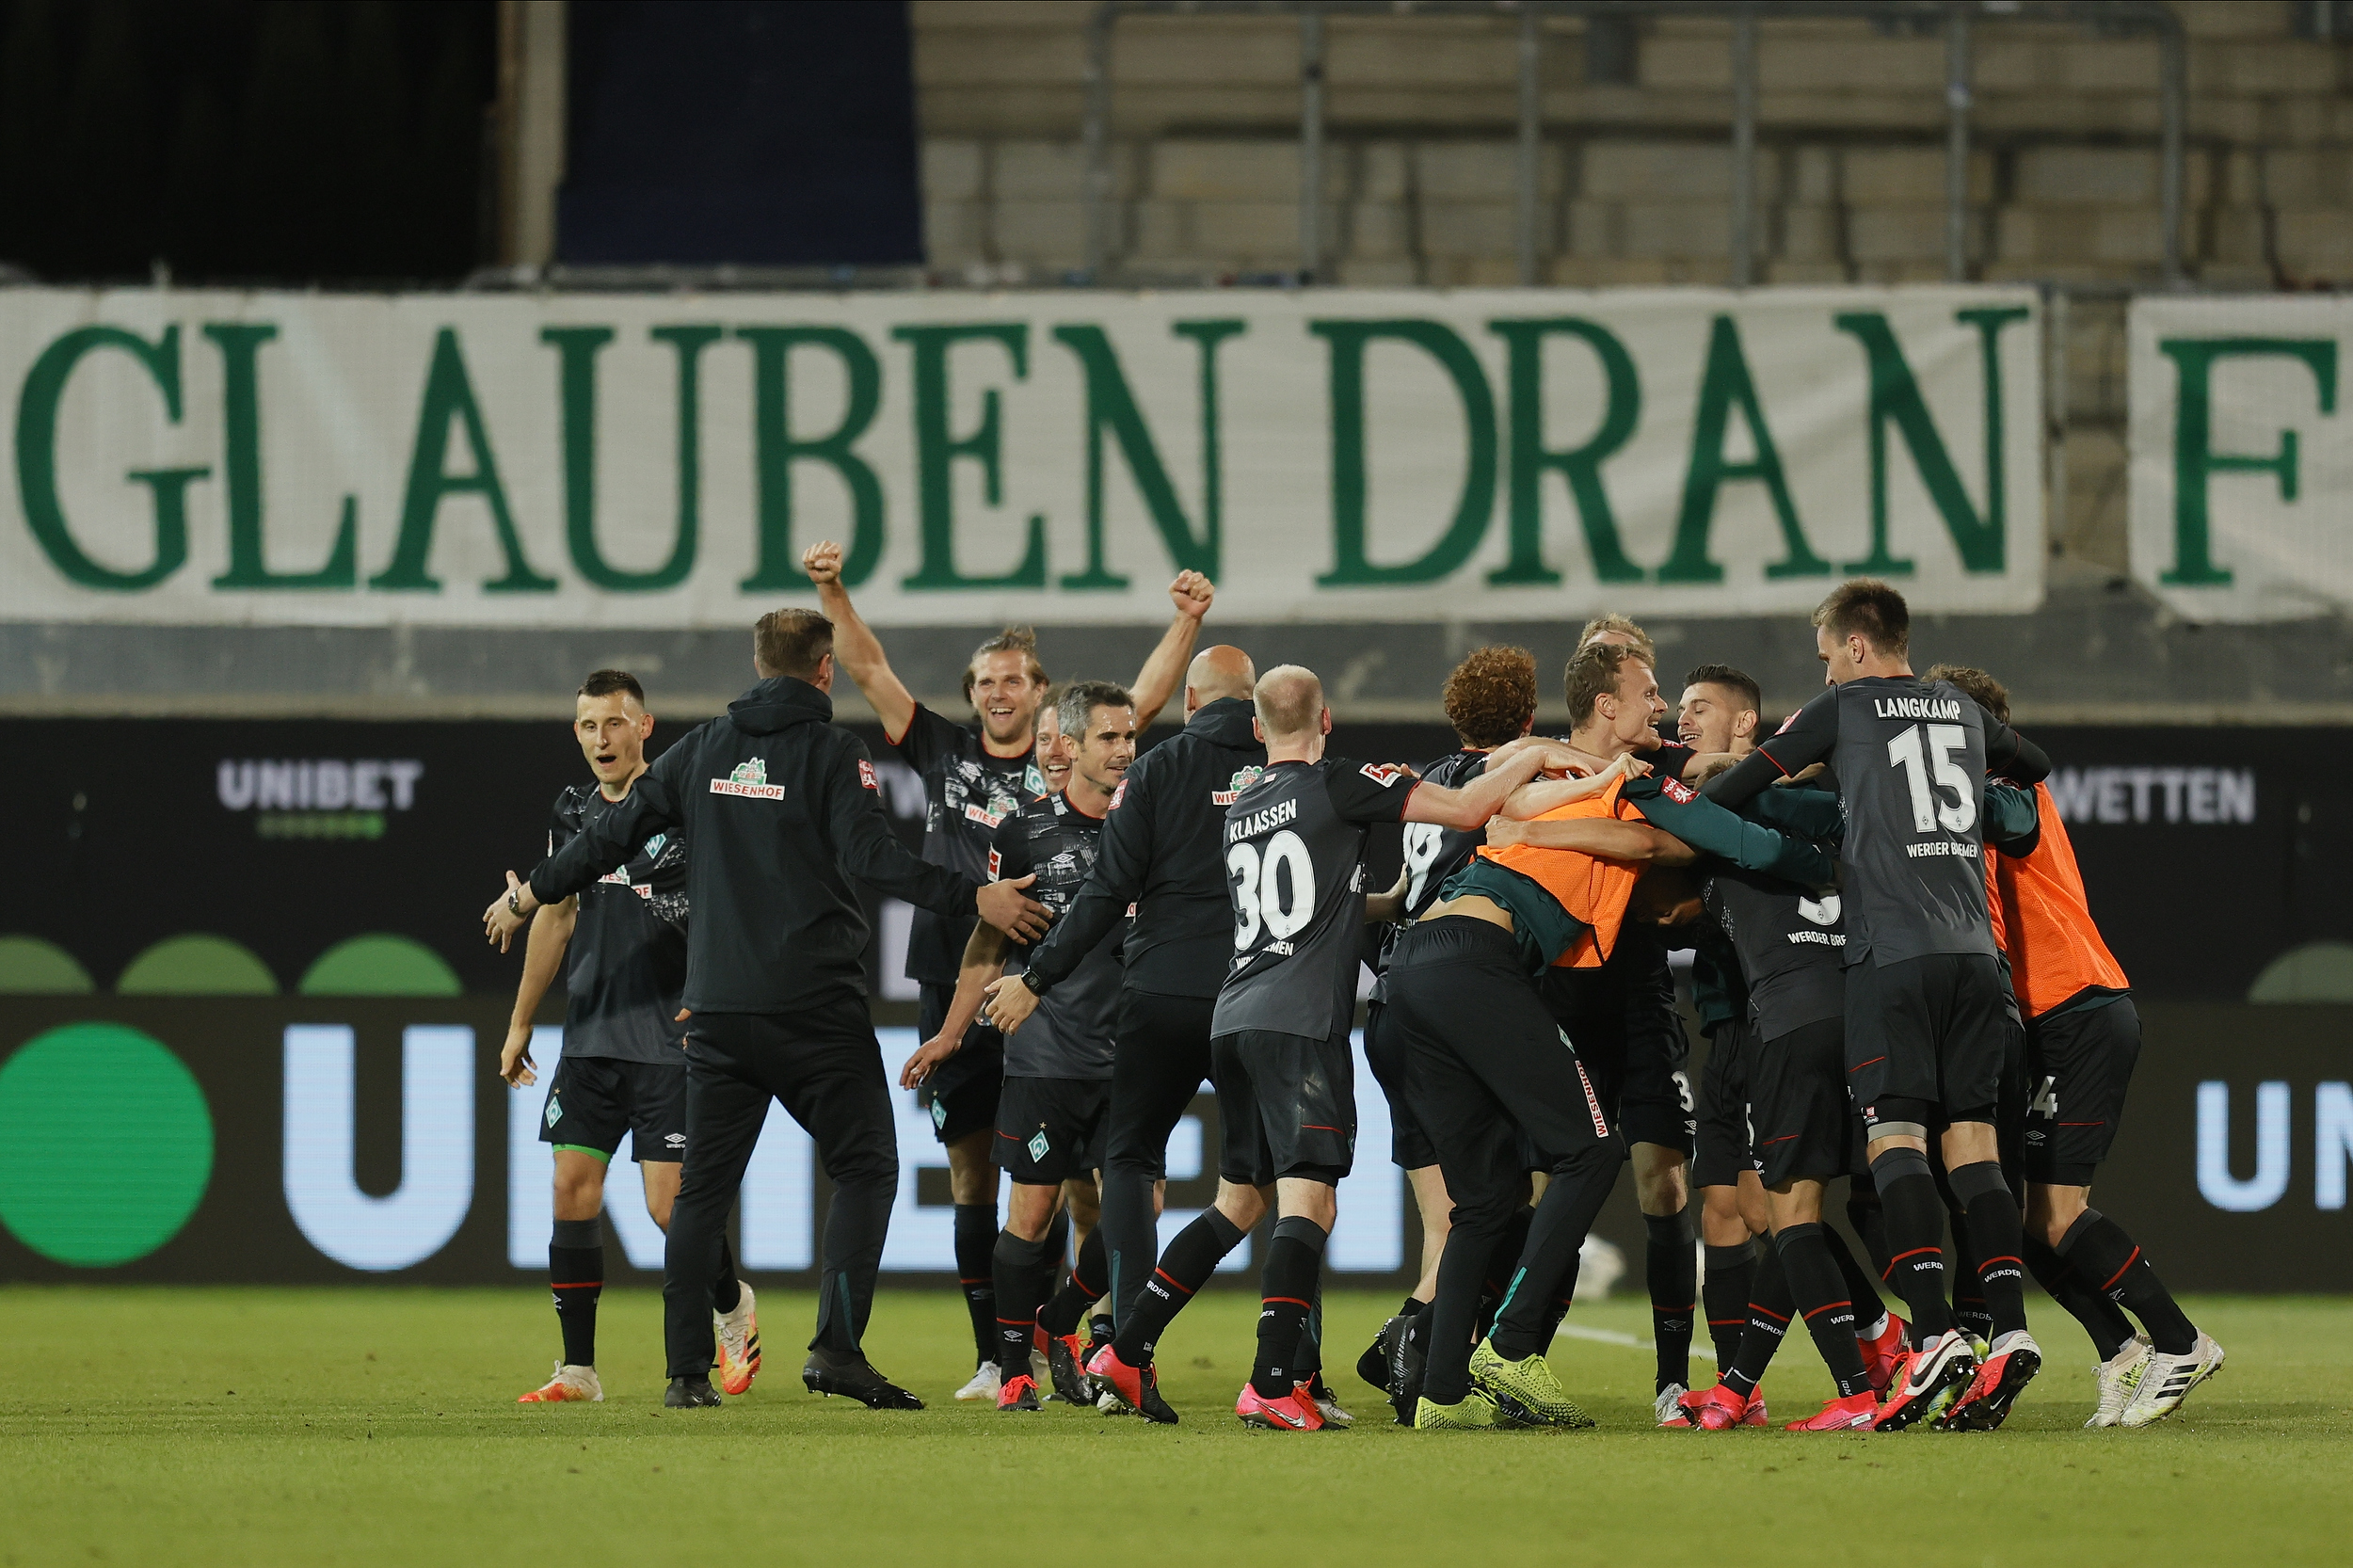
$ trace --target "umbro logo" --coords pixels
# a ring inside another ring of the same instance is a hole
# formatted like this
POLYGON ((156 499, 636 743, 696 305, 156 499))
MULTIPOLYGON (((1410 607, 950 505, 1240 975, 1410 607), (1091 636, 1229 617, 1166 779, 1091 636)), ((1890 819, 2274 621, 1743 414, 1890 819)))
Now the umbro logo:
POLYGON ((681 1132, 673 1132, 665 1136, 664 1141, 666 1146, 673 1149, 682 1149, 686 1143, 686 1135, 681 1132))

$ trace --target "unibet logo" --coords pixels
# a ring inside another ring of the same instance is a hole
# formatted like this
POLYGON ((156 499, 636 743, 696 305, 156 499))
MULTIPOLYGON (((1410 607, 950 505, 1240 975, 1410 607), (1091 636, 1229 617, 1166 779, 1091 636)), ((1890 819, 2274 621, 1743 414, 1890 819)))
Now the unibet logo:
POLYGON ((712 778, 710 786, 712 793, 779 801, 785 793, 783 786, 768 784, 764 759, 755 758, 736 766, 726 779, 712 778))

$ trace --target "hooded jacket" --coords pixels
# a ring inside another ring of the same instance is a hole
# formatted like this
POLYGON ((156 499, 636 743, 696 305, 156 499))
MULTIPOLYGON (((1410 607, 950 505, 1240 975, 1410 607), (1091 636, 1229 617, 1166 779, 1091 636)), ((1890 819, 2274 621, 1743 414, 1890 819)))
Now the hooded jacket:
POLYGON ((1024 980, 1039 995, 1069 976, 1133 904, 1136 917, 1125 938, 1126 990, 1204 999, 1217 997, 1233 955, 1234 919, 1226 886, 1223 833, 1227 807, 1264 767, 1264 745, 1253 735, 1253 703, 1241 697, 1205 704, 1179 733, 1137 758, 1112 799, 1094 868, 1068 912, 1057 920, 1032 956, 1024 980))
POLYGON ((686 882, 692 919, 682 1004, 691 1011, 773 1014, 867 992, 862 957, 870 933, 850 878, 948 917, 974 914, 976 884, 948 868, 927 865, 899 843, 891 828, 872 762, 856 736, 833 727, 831 698, 801 679, 777 677, 760 682, 729 706, 728 713, 692 729, 655 760, 623 799, 584 824, 581 833, 531 873, 532 891, 543 903, 558 902, 625 862, 652 833, 684 829, 691 846, 686 882))

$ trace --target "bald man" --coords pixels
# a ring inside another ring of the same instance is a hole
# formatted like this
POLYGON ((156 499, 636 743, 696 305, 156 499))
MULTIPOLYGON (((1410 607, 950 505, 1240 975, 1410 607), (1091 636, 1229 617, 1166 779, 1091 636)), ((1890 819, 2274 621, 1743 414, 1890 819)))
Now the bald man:
POLYGON ((1319 678, 1302 666, 1270 669, 1255 686, 1253 728, 1268 751, 1264 773, 1239 785, 1225 806, 1220 859, 1232 906, 1230 962, 1209 1025, 1221 1127, 1217 1203, 1170 1241, 1111 1346, 1096 1353, 1088 1369, 1120 1402, 1142 1410, 1158 1398, 1152 1373, 1154 1345, 1179 1310, 1265 1213, 1264 1186, 1274 1185, 1278 1216, 1264 1265, 1257 1361, 1234 1408, 1243 1423, 1274 1431, 1307 1432, 1331 1424, 1300 1357, 1340 1181, 1353 1162, 1355 1122, 1351 1030, 1364 906, 1364 857, 1371 825, 1410 821, 1465 830, 1483 826, 1513 791, 1548 764, 1566 766, 1571 758, 1553 743, 1524 742, 1497 750, 1480 779, 1459 790, 1421 783, 1403 769, 1325 756, 1332 720, 1319 678))
MULTIPOLYGON (((1164 1176, 1167 1139, 1209 1074, 1211 1012, 1231 954, 1231 919, 1225 885, 1222 833, 1227 805, 1262 772, 1264 746, 1254 733, 1251 696, 1257 675, 1246 652, 1220 645, 1196 654, 1186 672, 1183 731, 1137 757, 1111 800, 1094 869, 1070 907, 1033 952, 1024 974, 993 984, 988 1014, 1008 1035, 1016 1031, 1048 991, 1069 979, 1082 959, 1134 909, 1125 942, 1125 969, 1105 1128, 1101 1221, 1107 1280, 1078 1282, 1110 1291, 1115 1321, 1130 1311, 1157 1254, 1155 1186, 1164 1176)), ((1154 1392, 1141 1403, 1153 1419, 1176 1419, 1154 1392)), ((1066 1347, 1082 1367, 1099 1347, 1066 1347)))

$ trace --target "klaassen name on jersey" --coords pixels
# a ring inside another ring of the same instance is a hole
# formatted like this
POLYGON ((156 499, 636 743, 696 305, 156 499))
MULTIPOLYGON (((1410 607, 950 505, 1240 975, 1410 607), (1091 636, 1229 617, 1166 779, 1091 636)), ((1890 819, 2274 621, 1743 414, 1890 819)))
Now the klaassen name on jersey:
POLYGON ((1267 1031, 1322 1040, 1345 1028, 1352 1014, 1364 910, 1364 855, 1371 824, 1400 822, 1417 781, 1404 769, 1328 757, 1315 762, 1276 762, 1242 790, 1227 812, 1225 834, 1228 890, 1234 917, 1234 956, 1216 1005, 1211 1032, 1267 1031))

